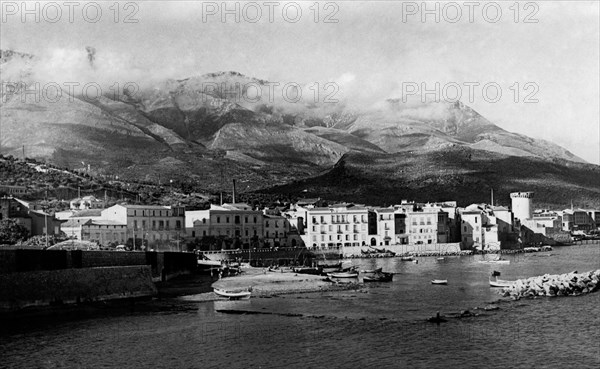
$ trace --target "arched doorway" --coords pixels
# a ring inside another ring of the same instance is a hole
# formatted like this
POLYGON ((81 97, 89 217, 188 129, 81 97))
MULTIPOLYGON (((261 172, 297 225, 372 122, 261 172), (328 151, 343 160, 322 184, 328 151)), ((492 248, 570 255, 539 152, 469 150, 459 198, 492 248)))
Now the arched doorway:
POLYGON ((371 246, 376 246, 376 240, 375 238, 371 238, 370 242, 371 246))
POLYGON ((292 247, 296 247, 297 243, 296 239, 292 239, 291 243, 292 247))

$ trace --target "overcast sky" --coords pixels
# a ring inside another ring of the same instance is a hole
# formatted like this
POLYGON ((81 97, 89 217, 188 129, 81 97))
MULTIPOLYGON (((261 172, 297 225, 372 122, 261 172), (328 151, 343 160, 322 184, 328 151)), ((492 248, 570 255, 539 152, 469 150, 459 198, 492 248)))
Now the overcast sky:
POLYGON ((422 2, 320 2, 317 13, 312 1, 301 3, 238 3, 239 13, 234 2, 227 5, 239 16, 239 24, 231 13, 222 21, 221 1, 209 3, 176 1, 120 2, 77 3, 69 21, 69 8, 58 2, 62 14, 58 14, 54 5, 39 3, 39 23, 31 13, 23 20, 22 2, 2 1, 1 47, 42 55, 52 61, 47 67, 63 79, 79 78, 75 72, 87 45, 96 47, 98 63, 104 64, 110 78, 146 79, 181 78, 212 72, 233 70, 251 76, 272 81, 295 81, 300 83, 333 81, 339 85, 342 96, 353 96, 358 103, 371 104, 386 98, 402 96, 403 87, 415 83, 434 91, 436 82, 448 87, 439 99, 454 99, 457 84, 461 89, 462 101, 502 128, 537 138, 551 140, 590 162, 600 164, 599 1, 553 1, 521 2, 516 8, 513 1, 490 3, 482 2, 471 8, 464 2, 428 2, 428 9, 434 11, 423 20, 422 2), (491 86, 484 97, 483 85, 500 86, 502 96, 494 103, 495 89, 491 86), (472 87, 473 101, 469 101, 469 87, 464 83, 479 83, 472 87), (295 13, 299 4, 303 14, 295 13))

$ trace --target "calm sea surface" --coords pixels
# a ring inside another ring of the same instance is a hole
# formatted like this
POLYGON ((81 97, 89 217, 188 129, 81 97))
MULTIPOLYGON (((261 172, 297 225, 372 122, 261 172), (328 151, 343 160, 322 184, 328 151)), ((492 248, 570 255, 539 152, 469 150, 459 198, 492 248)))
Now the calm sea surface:
POLYGON ((53 320, 0 328, 0 367, 13 368, 111 367, 128 368, 256 368, 291 367, 296 368, 399 367, 446 368, 600 368, 600 293, 576 297, 543 298, 507 301, 488 286, 488 276, 492 270, 500 270, 502 279, 515 279, 551 273, 582 272, 600 268, 600 245, 556 247, 551 253, 507 255, 510 265, 489 265, 476 262, 481 256, 434 258, 419 258, 419 263, 403 262, 396 258, 351 260, 365 270, 380 266, 386 271, 397 272, 392 283, 366 285, 359 290, 289 295, 271 298, 254 298, 247 301, 200 302, 202 296, 188 296, 147 302, 135 310, 96 314, 91 317, 53 320), (466 310, 480 315, 461 319, 453 318, 439 325, 424 321, 438 311, 447 316, 466 310), (240 315, 219 313, 217 309, 245 310, 260 313, 240 315), (430 279, 448 279, 448 286, 430 285, 430 279), (500 310, 488 311, 481 309, 493 302, 500 310))

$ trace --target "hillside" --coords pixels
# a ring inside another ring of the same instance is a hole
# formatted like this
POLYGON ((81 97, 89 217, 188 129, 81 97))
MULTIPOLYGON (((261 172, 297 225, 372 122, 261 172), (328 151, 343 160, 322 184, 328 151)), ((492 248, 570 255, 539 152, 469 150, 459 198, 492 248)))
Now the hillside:
MULTIPOLYGON (((585 199, 597 193, 597 169, 558 145, 503 130, 463 103, 403 103, 396 98, 383 101, 375 107, 348 106, 344 101, 333 104, 307 100, 294 103, 281 98, 281 91, 276 90, 270 99, 269 82, 234 72, 218 72, 177 80, 146 81, 135 91, 125 89, 91 99, 75 91, 72 95, 63 90, 60 95, 40 99, 6 89, 2 90, 0 110, 0 154, 27 157, 74 170, 87 170, 96 177, 118 177, 131 181, 188 183, 200 192, 216 192, 230 189, 231 178, 237 178, 245 184, 242 192, 258 191, 313 177, 325 193, 340 186, 338 175, 342 166, 355 184, 369 187, 368 191, 357 188, 352 192, 366 196, 372 191, 376 203, 386 202, 392 194, 376 190, 379 186, 393 192, 399 186, 406 186, 405 197, 427 194, 438 197, 456 198, 489 191, 490 187, 519 189, 544 180, 544 171, 560 177, 553 188, 575 197, 578 188, 585 199), (470 156, 482 160, 448 160, 467 151, 470 156), (258 93, 262 98, 251 98, 258 93)), ((5 50, 0 52, 0 70, 3 82, 32 84, 38 81, 36 71, 45 61, 34 56, 5 50)), ((550 196, 549 201, 563 201, 562 196, 550 196)))
POLYGON ((347 154, 328 172, 310 179, 298 181, 287 185, 274 187, 265 192, 277 194, 291 194, 309 197, 318 195, 330 199, 380 205, 399 204, 404 198, 424 202, 455 200, 462 206, 478 202, 489 202, 491 188, 499 205, 510 205, 510 192, 521 191, 532 191, 536 192, 534 202, 536 207, 566 207, 572 200, 579 206, 600 208, 600 167, 594 165, 569 162, 562 160, 546 161, 535 158, 521 158, 457 146, 437 150, 381 155, 347 154))

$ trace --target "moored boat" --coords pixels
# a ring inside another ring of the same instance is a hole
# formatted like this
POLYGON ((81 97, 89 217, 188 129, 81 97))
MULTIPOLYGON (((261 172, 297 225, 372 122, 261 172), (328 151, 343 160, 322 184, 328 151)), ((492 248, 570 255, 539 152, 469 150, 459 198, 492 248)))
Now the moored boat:
POLYGON ((382 271, 382 267, 379 268, 371 270, 361 270, 361 273, 381 273, 382 271))
POLYGON ((375 273, 377 274, 363 276, 363 281, 366 282, 387 282, 392 281, 393 277, 393 273, 378 272, 380 273, 375 273))
POLYGON ((431 284, 442 285, 447 285, 448 283, 447 279, 442 280, 438 279, 433 279, 435 280, 431 280, 431 284))

